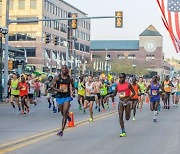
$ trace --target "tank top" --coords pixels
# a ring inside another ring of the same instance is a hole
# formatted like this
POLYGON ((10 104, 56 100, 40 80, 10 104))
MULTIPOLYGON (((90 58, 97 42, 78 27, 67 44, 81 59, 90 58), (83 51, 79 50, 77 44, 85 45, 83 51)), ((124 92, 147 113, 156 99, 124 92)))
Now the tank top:
POLYGON ((19 85, 19 86, 23 88, 20 89, 20 96, 23 96, 28 95, 28 87, 29 89, 28 84, 27 82, 22 83, 24 82, 20 82, 19 85))
POLYGON ((100 95, 103 96, 107 95, 108 90, 106 84, 105 83, 101 85, 103 86, 100 88, 100 95))
POLYGON ((86 96, 93 96, 95 95, 90 93, 93 92, 94 92, 93 86, 94 82, 92 82, 89 86, 88 82, 89 83, 88 81, 86 84, 86 96))
POLYGON ((11 94, 14 95, 19 95, 19 90, 17 90, 19 81, 18 80, 18 79, 14 80, 11 80, 11 94))
POLYGON ((82 96, 86 95, 85 94, 85 91, 84 84, 79 82, 78 85, 78 94, 82 96))
POLYGON ((130 96, 130 93, 129 84, 130 83, 126 82, 122 84, 120 83, 118 83, 117 88, 118 94, 119 92, 119 97, 121 98, 125 97, 130 96))
POLYGON ((135 92, 135 96, 131 99, 138 99, 139 95, 138 97, 138 91, 139 93, 138 88, 138 84, 134 85, 133 83, 132 86, 135 92))
POLYGON ((171 87, 169 85, 170 81, 164 81, 164 91, 167 92, 171 92, 171 87))
POLYGON ((142 82, 143 83, 138 83, 139 86, 142 93, 145 93, 146 88, 144 83, 142 82))
POLYGON ((156 85, 153 84, 155 83, 152 83, 150 89, 150 95, 153 97, 160 97, 159 92, 160 87, 159 83, 156 85))
POLYGON ((172 83, 174 87, 172 87, 172 93, 179 91, 178 90, 178 83, 176 82, 172 82, 172 83))
POLYGON ((70 93, 70 76, 69 76, 65 79, 62 78, 60 74, 59 77, 59 78, 56 83, 56 88, 60 90, 62 92, 57 92, 57 97, 60 98, 70 97, 71 96, 70 93))

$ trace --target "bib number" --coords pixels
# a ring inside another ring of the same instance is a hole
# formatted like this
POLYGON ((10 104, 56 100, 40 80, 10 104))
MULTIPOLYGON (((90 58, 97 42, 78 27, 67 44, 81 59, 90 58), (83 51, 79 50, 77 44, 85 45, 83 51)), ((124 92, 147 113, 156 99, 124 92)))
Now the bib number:
POLYGON ((61 92, 65 93, 68 92, 68 84, 60 84, 59 88, 61 92))
POLYGON ((157 95, 157 91, 156 90, 152 90, 152 95, 155 96, 157 95))
POLYGON ((126 96, 125 93, 126 92, 120 92, 119 95, 120 98, 122 98, 126 96))

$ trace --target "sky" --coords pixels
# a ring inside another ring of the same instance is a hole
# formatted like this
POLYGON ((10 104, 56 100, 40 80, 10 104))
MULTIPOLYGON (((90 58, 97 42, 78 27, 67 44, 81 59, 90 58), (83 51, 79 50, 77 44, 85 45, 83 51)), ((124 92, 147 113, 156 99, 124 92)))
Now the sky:
POLYGON ((168 58, 173 57, 180 60, 180 53, 176 53, 169 35, 161 19, 161 14, 156 2, 156 0, 64 0, 67 2, 76 7, 82 11, 88 14, 88 16, 114 16, 116 10, 117 11, 123 11, 123 28, 115 28, 115 19, 105 19, 91 20, 91 40, 138 40, 140 35, 149 25, 153 25, 160 33, 163 37, 163 51, 165 55, 165 58, 168 58))

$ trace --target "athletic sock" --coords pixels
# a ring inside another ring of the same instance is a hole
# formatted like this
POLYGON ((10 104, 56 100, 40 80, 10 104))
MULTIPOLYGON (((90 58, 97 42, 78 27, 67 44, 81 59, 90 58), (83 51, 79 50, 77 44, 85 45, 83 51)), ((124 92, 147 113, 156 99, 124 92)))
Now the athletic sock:
POLYGON ((154 111, 154 119, 156 119, 157 111, 154 111))
POLYGON ((126 128, 122 129, 122 133, 125 133, 125 129, 126 128))

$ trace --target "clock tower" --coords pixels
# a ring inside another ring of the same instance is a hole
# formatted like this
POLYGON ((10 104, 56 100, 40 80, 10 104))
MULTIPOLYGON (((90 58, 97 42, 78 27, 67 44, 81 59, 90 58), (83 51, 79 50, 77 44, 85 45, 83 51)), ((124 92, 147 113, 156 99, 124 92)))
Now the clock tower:
POLYGON ((159 72, 163 67, 163 56, 164 58, 163 50, 162 46, 163 48, 162 42, 163 44, 163 38, 161 34, 154 28, 155 27, 151 25, 139 35, 139 51, 138 56, 143 63, 144 63, 146 67, 152 70, 157 71, 159 72), (158 69, 157 67, 158 65, 158 69))

